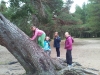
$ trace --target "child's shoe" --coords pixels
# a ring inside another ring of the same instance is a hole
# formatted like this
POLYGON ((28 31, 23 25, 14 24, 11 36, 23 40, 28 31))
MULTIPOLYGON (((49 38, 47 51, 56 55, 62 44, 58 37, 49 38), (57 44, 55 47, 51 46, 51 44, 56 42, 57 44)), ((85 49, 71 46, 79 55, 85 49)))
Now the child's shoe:
POLYGON ((73 65, 68 65, 68 70, 71 70, 72 66, 73 65))

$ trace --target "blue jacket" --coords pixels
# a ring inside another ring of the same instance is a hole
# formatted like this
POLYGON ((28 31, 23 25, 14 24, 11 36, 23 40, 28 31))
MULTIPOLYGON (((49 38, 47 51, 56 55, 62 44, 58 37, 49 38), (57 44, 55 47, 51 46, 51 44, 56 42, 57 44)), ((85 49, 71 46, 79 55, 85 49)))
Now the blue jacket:
POLYGON ((44 43, 44 51, 51 50, 50 46, 50 42, 45 40, 44 43))
POLYGON ((54 38, 54 47, 59 48, 60 48, 61 37, 60 39, 59 35, 57 38, 54 38))

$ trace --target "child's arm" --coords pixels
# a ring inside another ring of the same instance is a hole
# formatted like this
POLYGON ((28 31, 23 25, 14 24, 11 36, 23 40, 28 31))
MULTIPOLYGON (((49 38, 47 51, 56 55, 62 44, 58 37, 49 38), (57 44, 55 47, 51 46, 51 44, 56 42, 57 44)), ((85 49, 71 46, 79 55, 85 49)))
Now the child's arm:
POLYGON ((36 30, 35 33, 33 37, 29 39, 32 40, 36 39, 38 32, 36 30))
POLYGON ((61 38, 59 37, 57 37, 57 41, 60 42, 61 40, 61 38))
POLYGON ((68 44, 66 46, 67 48, 71 46, 72 44, 72 39, 70 38, 68 38, 68 44))
POLYGON ((51 50, 50 41, 49 43, 49 50, 51 50))
POLYGON ((44 40, 44 48, 46 46, 46 42, 44 40))

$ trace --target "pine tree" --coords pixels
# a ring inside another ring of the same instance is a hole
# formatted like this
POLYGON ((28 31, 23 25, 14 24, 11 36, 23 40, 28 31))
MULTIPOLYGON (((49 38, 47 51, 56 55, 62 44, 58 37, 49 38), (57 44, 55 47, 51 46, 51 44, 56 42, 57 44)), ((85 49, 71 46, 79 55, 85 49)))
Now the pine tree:
POLYGON ((89 0, 90 4, 89 2, 89 8, 90 6, 89 11, 89 17, 88 21, 89 19, 89 25, 90 23, 91 27, 92 30, 95 34, 100 33, 99 30, 100 32, 100 0, 89 0))

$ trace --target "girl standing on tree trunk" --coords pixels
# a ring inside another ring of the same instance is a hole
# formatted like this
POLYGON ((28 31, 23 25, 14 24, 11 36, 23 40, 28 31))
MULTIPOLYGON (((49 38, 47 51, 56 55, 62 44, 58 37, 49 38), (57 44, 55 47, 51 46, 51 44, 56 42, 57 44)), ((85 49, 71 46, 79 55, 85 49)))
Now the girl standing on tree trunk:
POLYGON ((66 59, 69 69, 72 65, 72 46, 74 41, 72 37, 70 36, 68 32, 65 32, 65 38, 66 36, 65 45, 65 49, 67 50, 66 53, 66 59))
POLYGON ((54 37, 54 46, 56 49, 57 54, 57 58, 60 58, 60 45, 61 39, 58 34, 58 32, 55 32, 54 37))
POLYGON ((36 38, 37 36, 38 38, 38 45, 43 48, 44 48, 44 43, 45 37, 46 35, 44 31, 40 30, 34 26, 32 26, 31 29, 34 33, 33 37, 29 39, 31 40, 35 40, 36 38))

